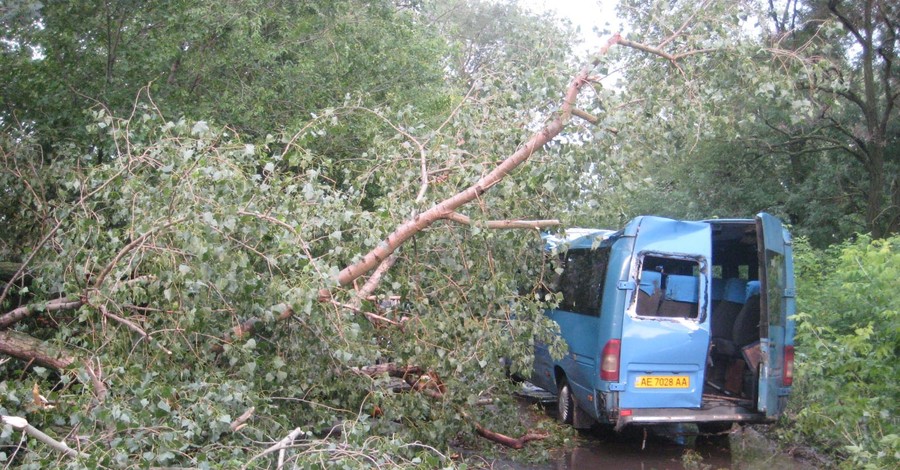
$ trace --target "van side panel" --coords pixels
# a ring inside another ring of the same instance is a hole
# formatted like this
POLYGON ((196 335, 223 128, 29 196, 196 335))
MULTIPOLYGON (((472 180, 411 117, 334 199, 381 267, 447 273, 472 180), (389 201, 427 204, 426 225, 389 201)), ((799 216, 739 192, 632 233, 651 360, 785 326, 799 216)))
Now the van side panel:
POLYGON ((608 242, 612 244, 602 292, 599 315, 594 317, 558 309, 546 310, 545 314, 559 325, 561 335, 568 346, 567 355, 555 361, 550 355, 547 346, 539 342, 535 344, 535 355, 532 382, 545 390, 556 392, 559 387, 559 379, 563 376, 569 382, 576 404, 592 418, 604 421, 604 416, 616 411, 615 400, 604 399, 604 391, 608 397, 610 389, 609 384, 600 381, 600 357, 604 346, 609 339, 621 337, 621 313, 627 305, 626 291, 619 289, 619 281, 628 278, 634 238, 618 236, 608 242))
POLYGON ((598 362, 602 346, 598 346, 598 340, 599 318, 583 315, 562 310, 552 310, 547 314, 560 326, 560 330, 569 348, 568 354, 557 363, 564 372, 576 402, 588 412, 587 406, 582 406, 593 400, 593 377, 599 367, 598 362))

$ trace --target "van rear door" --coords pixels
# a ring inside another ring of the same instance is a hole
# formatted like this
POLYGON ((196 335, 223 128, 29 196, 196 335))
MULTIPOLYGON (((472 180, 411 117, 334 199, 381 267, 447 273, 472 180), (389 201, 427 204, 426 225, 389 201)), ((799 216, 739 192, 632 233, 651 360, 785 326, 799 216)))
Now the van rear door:
POLYGON ((627 285, 634 286, 632 300, 623 317, 620 356, 621 365, 619 407, 624 408, 699 408, 701 404, 706 360, 710 340, 708 307, 709 301, 709 277, 711 254, 711 227, 708 223, 676 221, 655 217, 643 217, 636 232, 634 252, 635 258, 627 285))
POLYGON ((779 396, 786 395, 783 383, 785 352, 785 346, 792 346, 792 337, 786 333, 789 317, 793 315, 794 303, 794 292, 791 245, 789 236, 778 219, 766 213, 759 213, 756 218, 759 250, 760 279, 761 283, 760 342, 761 361, 759 366, 758 411, 765 412, 767 417, 774 417, 780 413, 779 396))

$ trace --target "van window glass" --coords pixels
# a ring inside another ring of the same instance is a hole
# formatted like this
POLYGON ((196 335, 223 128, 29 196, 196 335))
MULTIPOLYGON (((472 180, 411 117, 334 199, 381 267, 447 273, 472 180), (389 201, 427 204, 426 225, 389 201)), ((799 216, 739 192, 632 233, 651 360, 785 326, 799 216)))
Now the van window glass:
POLYGON ((599 316, 601 295, 609 257, 610 249, 606 247, 593 250, 570 250, 560 255, 560 260, 563 269, 558 281, 550 286, 553 291, 562 293, 562 298, 559 309, 592 316, 599 316))
POLYGON ((696 261, 655 256, 647 256, 642 260, 637 297, 636 312, 638 316, 654 317, 687 318, 691 319, 698 318, 699 312, 700 266, 696 261))

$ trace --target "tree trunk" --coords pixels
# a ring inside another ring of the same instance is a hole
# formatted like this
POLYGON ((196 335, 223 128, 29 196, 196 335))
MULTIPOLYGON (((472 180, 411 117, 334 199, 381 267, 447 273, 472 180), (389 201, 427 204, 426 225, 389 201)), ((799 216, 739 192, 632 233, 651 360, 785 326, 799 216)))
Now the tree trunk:
MULTIPOLYGON (((577 97, 582 87, 589 82, 590 71, 599 63, 599 57, 606 54, 611 47, 623 40, 619 35, 614 35, 608 41, 594 61, 579 72, 573 79, 567 89, 562 103, 555 118, 534 135, 515 152, 506 158, 489 173, 464 190, 406 221, 396 228, 385 240, 355 263, 344 268, 337 276, 336 282, 343 287, 349 285, 355 280, 374 269, 412 236, 428 227, 437 221, 446 218, 460 207, 478 198, 526 161, 535 152, 539 150, 560 133, 571 118, 577 97)), ((331 293, 326 289, 319 293, 322 300, 328 299, 331 293)))
POLYGON ((3 261, 0 261, 0 282, 8 282, 18 271, 22 264, 19 263, 3 261))
POLYGON ((59 370, 65 369, 72 365, 76 359, 71 353, 56 348, 48 343, 23 333, 8 330, 0 332, 0 353, 42 366, 48 367, 59 370))
POLYGON ((871 231, 873 238, 882 238, 887 235, 887 224, 882 222, 884 206, 885 185, 884 174, 884 163, 883 159, 884 149, 880 142, 873 142, 869 156, 869 184, 866 211, 866 222, 867 228, 871 231))

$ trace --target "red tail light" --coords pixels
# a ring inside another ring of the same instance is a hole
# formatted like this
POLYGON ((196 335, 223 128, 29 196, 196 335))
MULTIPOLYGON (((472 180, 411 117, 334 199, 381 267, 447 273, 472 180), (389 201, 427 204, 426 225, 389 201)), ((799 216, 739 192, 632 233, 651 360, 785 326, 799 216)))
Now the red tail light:
POLYGON ((605 345, 602 352, 600 378, 603 380, 608 381, 619 382, 620 350, 621 343, 619 339, 610 339, 605 345))
POLYGON ((794 367, 794 346, 785 346, 784 351, 783 378, 783 386, 792 386, 794 367))

